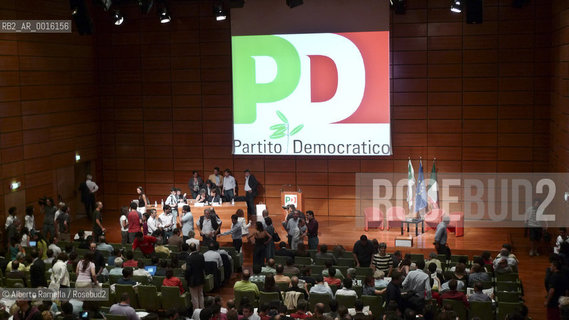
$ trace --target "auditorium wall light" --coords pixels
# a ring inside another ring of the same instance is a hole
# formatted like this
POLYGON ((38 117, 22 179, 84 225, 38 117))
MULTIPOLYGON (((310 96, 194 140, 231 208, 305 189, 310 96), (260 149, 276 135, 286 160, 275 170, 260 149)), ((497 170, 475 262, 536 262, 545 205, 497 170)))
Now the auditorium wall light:
POLYGON ((216 21, 223 21, 227 19, 227 12, 228 11, 224 10, 223 3, 221 2, 217 2, 219 3, 215 3, 213 8, 214 12, 214 15, 216 19, 216 21))
POLYGON ((453 0, 452 4, 451 5, 451 9, 450 7, 451 12, 457 13, 461 13, 462 11, 462 4, 461 0, 453 0))
POLYGON ((171 21, 171 17, 169 13, 167 8, 165 6, 160 12, 160 22, 163 24, 169 23, 171 21))
POLYGON ((81 157, 79 153, 77 152, 76 151, 75 157, 75 161, 78 162, 81 160, 81 157))
POLYGON ((21 186, 21 182, 19 181, 15 181, 15 180, 11 182, 10 186, 10 190, 13 192, 17 191, 21 186))
POLYGON ((114 10, 113 17, 115 26, 116 25, 121 25, 124 21, 124 17, 120 11, 121 10, 114 10))

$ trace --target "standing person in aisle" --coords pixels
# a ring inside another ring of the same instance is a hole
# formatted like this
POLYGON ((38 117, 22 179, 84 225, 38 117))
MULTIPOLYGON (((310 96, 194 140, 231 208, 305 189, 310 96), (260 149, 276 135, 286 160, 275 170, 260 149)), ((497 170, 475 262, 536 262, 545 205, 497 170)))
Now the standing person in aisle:
POLYGON ((238 253, 241 252, 242 244, 243 246, 242 235, 243 237, 242 230, 242 226, 241 222, 238 221, 238 215, 234 213, 231 217, 232 222, 231 229, 225 232, 220 234, 222 236, 230 234, 232 235, 233 246, 238 253))
POLYGON ((245 196, 245 200, 247 204, 247 211, 248 219, 250 220, 252 216, 256 216, 255 198, 257 195, 258 182, 254 175, 252 175, 249 169, 244 170, 245 180, 244 186, 245 196))
POLYGON ((136 233, 141 231, 141 220, 139 214, 137 210, 138 206, 135 202, 131 202, 130 207, 130 211, 127 216, 128 222, 128 239, 129 243, 133 243, 135 238, 136 233))
POLYGON ((236 192, 236 182, 229 169, 225 169, 224 174, 222 191, 221 195, 222 195, 224 201, 230 202, 231 201, 235 198, 236 192))
POLYGON ((95 203, 96 207, 93 213, 93 239, 99 239, 100 236, 103 235, 106 230, 107 229, 103 227, 102 222, 102 215, 101 211, 103 207, 102 201, 101 203, 100 201, 95 203))
POLYGON ((314 216, 314 212, 310 210, 306 211, 307 224, 308 234, 307 232, 308 242, 308 248, 311 249, 317 249, 319 243, 318 232, 318 222, 315 218, 314 216))

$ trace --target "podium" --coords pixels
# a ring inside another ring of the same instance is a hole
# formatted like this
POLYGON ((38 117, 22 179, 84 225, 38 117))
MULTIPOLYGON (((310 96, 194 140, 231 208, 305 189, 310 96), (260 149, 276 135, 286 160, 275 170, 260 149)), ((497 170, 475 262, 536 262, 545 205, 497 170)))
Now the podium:
POLYGON ((282 206, 286 206, 290 204, 293 204, 296 208, 298 210, 303 211, 303 203, 302 192, 300 189, 292 190, 287 190, 283 188, 282 190, 281 188, 281 202, 282 206))

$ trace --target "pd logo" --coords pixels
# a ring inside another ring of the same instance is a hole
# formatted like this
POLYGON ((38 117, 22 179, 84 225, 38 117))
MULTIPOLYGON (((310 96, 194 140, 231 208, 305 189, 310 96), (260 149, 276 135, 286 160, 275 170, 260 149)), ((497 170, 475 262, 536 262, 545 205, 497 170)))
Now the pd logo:
POLYGON ((290 204, 292 204, 296 206, 294 207, 298 207, 298 200, 297 195, 285 195, 284 198, 284 205, 286 206, 290 204))
POLYGON ((246 36, 232 36, 234 115, 234 153, 241 154, 387 155, 391 153, 389 119, 389 37, 387 31, 374 32, 299 34, 246 36))
POLYGON ((389 123, 388 44, 388 31, 377 32, 273 35, 251 36, 237 36, 232 38, 234 79, 234 122, 238 124, 254 123, 257 117, 258 104, 268 104, 286 100, 291 102, 290 107, 298 106, 303 111, 315 116, 327 123, 389 123))

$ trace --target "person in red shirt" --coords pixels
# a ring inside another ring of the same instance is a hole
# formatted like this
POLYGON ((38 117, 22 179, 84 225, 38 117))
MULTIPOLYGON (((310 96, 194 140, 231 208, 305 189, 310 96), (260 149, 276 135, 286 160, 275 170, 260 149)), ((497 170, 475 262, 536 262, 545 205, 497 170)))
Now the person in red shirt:
POLYGON ((134 202, 131 202, 130 207, 130 211, 127 216, 128 224, 128 233, 129 243, 133 243, 136 233, 140 232, 141 230, 141 218, 138 211, 137 210, 138 205, 134 202))
POLYGON ((181 280, 178 278, 173 276, 173 270, 169 267, 166 271, 166 277, 164 278, 162 286, 179 287, 180 293, 180 294, 184 294, 184 289, 181 280))
POLYGON ((343 284, 339 278, 335 278, 336 270, 336 268, 334 267, 330 267, 328 270, 329 277, 324 277, 324 281, 328 283, 330 285, 335 285, 339 287, 343 284))
POLYGON ((463 292, 457 291, 457 279, 453 279, 449 281, 449 290, 443 293, 440 297, 441 301, 445 299, 449 299, 461 301, 463 302, 466 308, 468 308, 469 304, 466 296, 463 292))
POLYGON ((154 246, 157 241, 157 240, 154 236, 144 235, 143 234, 141 231, 137 232, 132 246, 132 250, 135 251, 139 247, 141 251, 145 256, 149 256, 154 253, 154 246))
POLYGON ((123 263, 123 268, 130 267, 136 268, 138 265, 138 261, 134 259, 133 252, 129 250, 125 253, 125 257, 126 259, 123 263))
POLYGON ((296 312, 291 314, 290 317, 294 318, 295 319, 304 319, 312 317, 312 315, 310 312, 306 312, 307 306, 307 302, 303 300, 300 300, 297 305, 297 310, 296 312))

